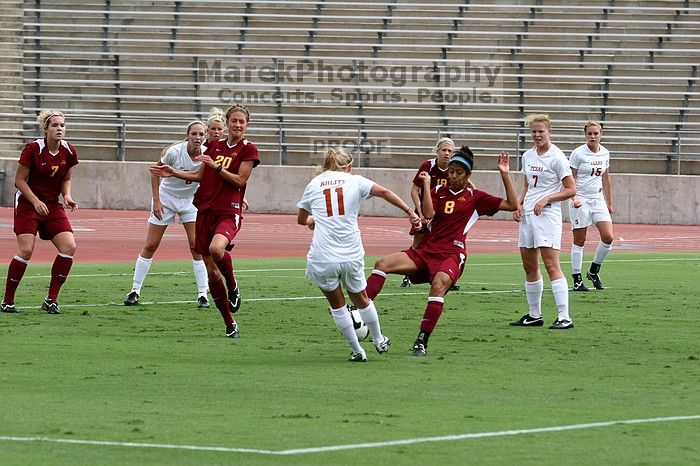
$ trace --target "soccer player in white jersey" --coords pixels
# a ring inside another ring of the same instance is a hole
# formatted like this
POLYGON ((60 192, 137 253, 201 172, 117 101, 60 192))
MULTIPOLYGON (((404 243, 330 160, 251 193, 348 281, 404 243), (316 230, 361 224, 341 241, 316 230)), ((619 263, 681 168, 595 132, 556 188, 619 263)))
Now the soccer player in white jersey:
MULTIPOLYGON (((144 245, 136 261, 131 291, 123 303, 128 306, 138 304, 142 286, 151 266, 154 255, 159 246, 167 227, 175 222, 178 215, 186 233, 193 260, 193 268, 198 291, 197 308, 209 308, 209 303, 207 298, 208 282, 207 271, 201 256, 194 251, 196 208, 193 204, 193 197, 199 185, 195 182, 186 182, 174 177, 162 178, 151 175, 152 202, 147 235, 144 245)), ((171 146, 164 150, 157 165, 168 165, 182 170, 197 171, 202 163, 195 158, 205 151, 206 127, 201 121, 194 121, 187 126, 186 140, 171 146)))
POLYGON ((558 317, 548 328, 556 330, 571 329, 574 325, 569 314, 568 285, 560 266, 559 258, 562 230, 562 216, 560 202, 572 197, 577 193, 567 158, 557 146, 550 142, 551 123, 548 115, 544 114, 528 115, 526 122, 530 128, 535 146, 522 154, 522 170, 525 177, 524 189, 519 198, 519 208, 513 215, 515 220, 520 222, 518 243, 526 276, 525 287, 529 311, 518 320, 509 324, 514 326, 533 327, 543 327, 541 304, 543 281, 539 266, 540 255, 549 276, 554 297, 558 310, 558 317))
POLYGON ((584 248, 588 226, 595 225, 600 235, 600 242, 597 247, 594 258, 587 273, 587 277, 596 289, 601 290, 605 288, 599 275, 601 266, 611 250, 613 239, 613 231, 611 215, 613 208, 609 170, 610 155, 608 150, 600 144, 602 129, 598 122, 588 121, 584 127, 586 142, 572 151, 569 161, 576 187, 576 194, 570 201, 570 215, 573 238, 571 253, 573 284, 573 291, 590 291, 583 282, 581 274, 584 248))
POLYGON ((420 219, 413 209, 393 192, 362 176, 352 174, 352 158, 343 148, 331 148, 326 152, 324 164, 318 168, 318 174, 307 186, 298 205, 298 223, 313 230, 313 237, 307 257, 306 277, 320 288, 331 308, 331 315, 336 325, 352 349, 350 362, 367 362, 367 355, 358 340, 342 288, 346 288, 351 301, 357 308, 363 320, 371 332, 375 348, 381 354, 389 350, 390 339, 382 334, 377 312, 373 302, 367 297, 364 267, 364 251, 357 219, 361 203, 372 196, 379 197, 404 211, 414 226, 420 226, 420 219))

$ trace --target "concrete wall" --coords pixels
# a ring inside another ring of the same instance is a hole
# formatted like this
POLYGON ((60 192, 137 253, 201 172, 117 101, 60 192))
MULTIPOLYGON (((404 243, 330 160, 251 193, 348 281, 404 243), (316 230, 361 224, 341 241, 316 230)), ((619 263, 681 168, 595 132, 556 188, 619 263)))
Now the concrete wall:
MULTIPOLYGON (((700 176, 645 175, 612 174, 614 208, 614 221, 621 223, 668 224, 700 225, 700 176)), ((144 210, 150 207, 149 162, 123 162, 83 161, 73 170, 73 196, 83 208, 129 210, 144 210)), ((251 203, 253 212, 264 213, 297 213, 296 204, 308 182, 314 175, 314 167, 282 166, 259 166, 254 172, 248 187, 247 196, 251 203)), ((366 169, 358 168, 353 171, 368 177, 394 191, 410 203, 410 182, 415 173, 415 169, 366 169)), ((2 205, 11 206, 14 193, 14 176, 17 159, 0 158, 0 172, 5 171, 5 179, 2 189, 2 205)), ((475 171, 472 178, 479 188, 496 195, 504 196, 504 190, 497 171, 475 171)), ((365 215, 390 216, 401 215, 396 208, 381 200, 372 199, 364 204, 363 211, 365 215)), ((521 174, 515 173, 511 175, 518 193, 523 183, 521 174)), ((510 214, 500 213, 495 218, 510 218, 510 214)), ((565 220, 569 211, 564 208, 565 220)))

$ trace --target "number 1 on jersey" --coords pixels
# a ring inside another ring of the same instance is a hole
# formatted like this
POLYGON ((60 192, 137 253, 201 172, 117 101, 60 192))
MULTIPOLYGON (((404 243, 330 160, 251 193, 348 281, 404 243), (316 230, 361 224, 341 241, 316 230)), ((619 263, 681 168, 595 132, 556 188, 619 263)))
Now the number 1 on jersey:
MULTIPOLYGON (((331 189, 324 189, 323 192, 325 199, 327 212, 327 216, 330 217, 334 215, 332 201, 331 197, 332 191, 331 189)), ((343 187, 339 187, 334 190, 336 194, 337 198, 338 211, 338 215, 344 215, 345 213, 343 195, 343 187)))

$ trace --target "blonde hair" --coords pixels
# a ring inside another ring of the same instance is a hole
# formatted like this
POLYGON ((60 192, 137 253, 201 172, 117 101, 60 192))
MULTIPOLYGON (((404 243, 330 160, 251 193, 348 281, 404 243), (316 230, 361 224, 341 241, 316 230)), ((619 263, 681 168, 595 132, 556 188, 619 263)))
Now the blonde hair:
POLYGON ((37 122, 42 129, 45 130, 48 128, 51 118, 55 116, 59 116, 65 118, 63 113, 53 109, 43 109, 37 117, 37 122))
POLYGON ((441 137, 434 146, 433 151, 436 155, 438 151, 444 144, 450 144, 453 148, 455 147, 455 143, 454 142, 451 138, 447 137, 441 137))
POLYGON ((537 122, 546 124, 547 129, 551 129, 551 122, 550 118, 548 114, 533 114, 527 116, 525 120, 525 124, 529 127, 531 124, 537 122))
POLYGON ((209 112, 206 122, 206 128, 208 128, 215 122, 219 122, 226 126, 225 116, 223 110, 217 107, 212 107, 209 112))
POLYGON ((246 117, 246 122, 249 122, 250 116, 249 110, 243 105, 239 104, 235 104, 233 105, 227 109, 225 117, 226 117, 226 121, 227 123, 232 113, 239 112, 243 113, 246 117))
POLYGON ((317 174, 327 171, 335 171, 343 169, 352 164, 353 160, 352 156, 342 147, 334 147, 329 149, 328 149, 325 155, 325 159, 323 165, 318 166, 316 170, 317 174))
POLYGON ((584 133, 587 132, 588 127, 591 126, 596 126, 600 129, 602 130, 602 126, 598 121, 590 120, 592 121, 588 121, 584 126, 584 133))

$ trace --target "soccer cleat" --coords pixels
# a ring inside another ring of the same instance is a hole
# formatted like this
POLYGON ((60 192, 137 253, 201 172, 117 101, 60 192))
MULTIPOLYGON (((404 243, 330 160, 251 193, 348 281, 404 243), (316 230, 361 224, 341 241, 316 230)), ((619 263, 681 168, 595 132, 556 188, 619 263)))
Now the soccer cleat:
POLYGON ((543 321, 542 317, 536 318, 532 317, 528 312, 517 321, 513 321, 508 324, 511 326, 534 327, 539 327, 543 326, 543 321))
POLYGON ((135 291, 133 291, 129 293, 127 297, 124 301, 124 305, 127 306, 137 305, 140 297, 139 294, 135 291))
POLYGON ((7 303, 3 300, 0 304, 0 308, 2 312, 11 313, 17 313, 19 312, 16 307, 14 303, 7 303))
POLYGON ((581 278, 580 281, 576 281, 576 279, 575 278, 573 285, 573 291, 586 292, 590 291, 589 290, 589 289, 583 282, 581 278))
POLYGON ((404 277, 400 286, 400 287, 405 288, 406 288, 410 287, 412 283, 411 282, 408 276, 404 276, 404 277))
POLYGON ((460 290, 460 286, 459 283, 455 282, 449 289, 451 291, 458 291, 460 290))
POLYGON ((598 273, 594 273, 589 270, 586 275, 589 280, 592 281, 593 285, 597 290, 601 290, 605 289, 605 287, 602 282, 598 273))
POLYGON ((381 354, 388 352, 391 342, 390 338, 386 336, 384 336, 382 340, 378 343, 374 343, 374 345, 378 353, 381 354))
POLYGON ((229 252, 234 248, 235 244, 232 242, 230 242, 225 246, 225 250, 229 252))
POLYGON ((61 314, 61 312, 56 302, 48 298, 46 298, 42 304, 42 310, 46 311, 48 314, 57 315, 61 314))
POLYGON ((359 351, 358 353, 352 352, 348 360, 351 362, 367 362, 367 358, 366 354, 364 350, 359 351))
POLYGON ((237 286, 234 290, 230 290, 228 293, 229 309, 231 313, 235 313, 239 310, 241 303, 241 295, 237 286))
POLYGON ((234 322, 233 326, 229 327, 226 328, 226 337, 231 338, 240 338, 240 335, 239 328, 236 322, 235 324, 234 322))
POLYGON ((210 306, 209 302, 206 296, 199 296, 197 302, 197 308, 201 309, 205 308, 209 308, 210 306))
POLYGON ((422 343, 418 340, 417 339, 412 348, 412 355, 415 356, 427 356, 427 347, 422 343))
POLYGON ((570 329, 574 327, 574 325, 572 321, 568 320, 564 320, 556 319, 549 327, 549 329, 559 330, 570 329))

